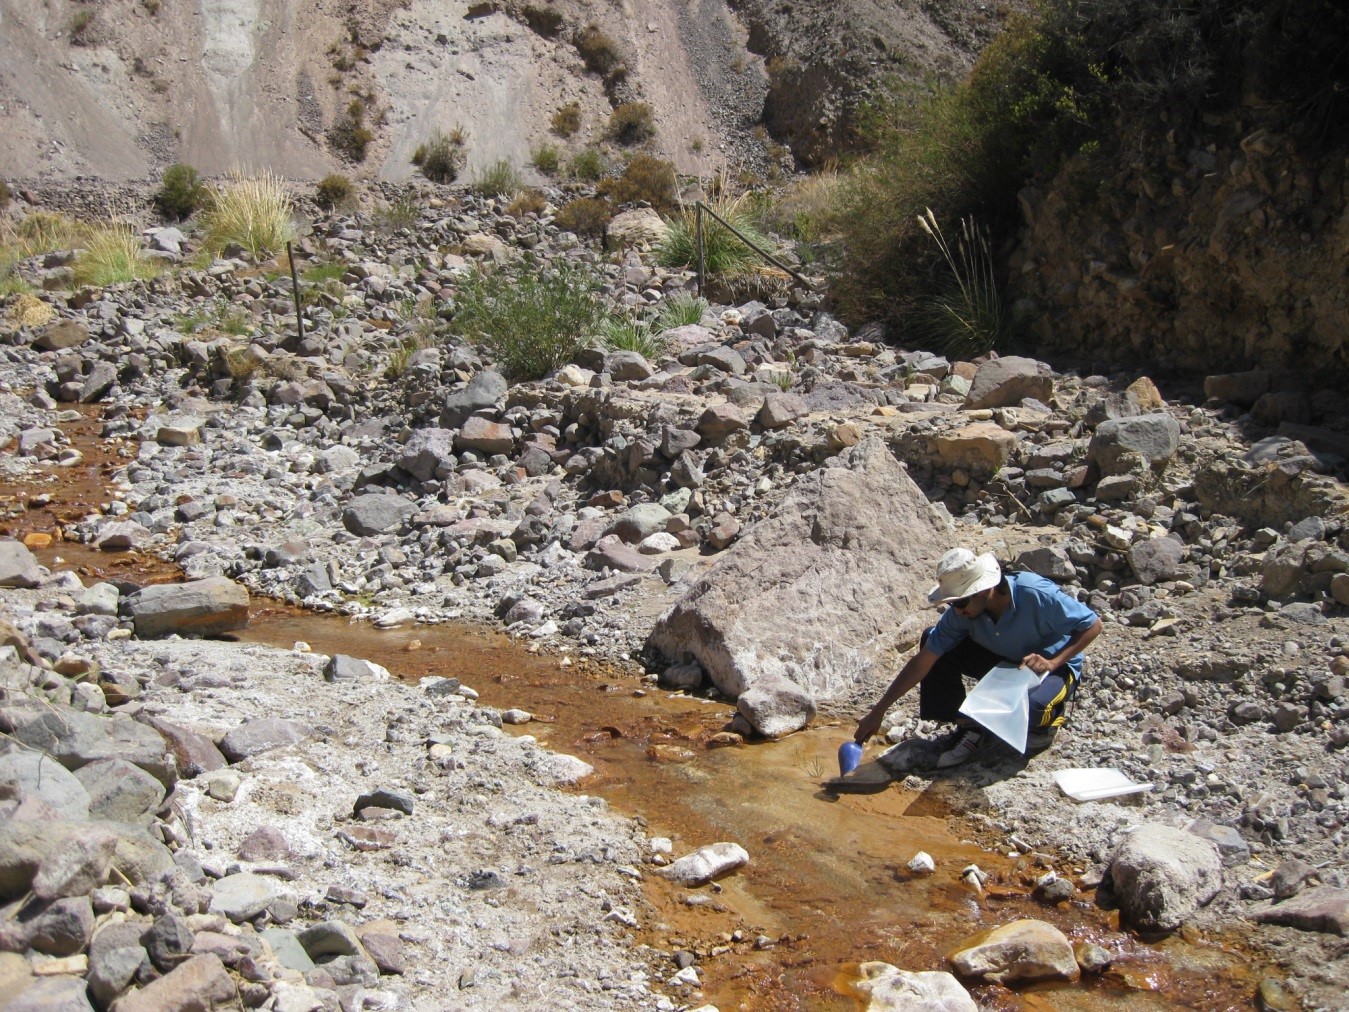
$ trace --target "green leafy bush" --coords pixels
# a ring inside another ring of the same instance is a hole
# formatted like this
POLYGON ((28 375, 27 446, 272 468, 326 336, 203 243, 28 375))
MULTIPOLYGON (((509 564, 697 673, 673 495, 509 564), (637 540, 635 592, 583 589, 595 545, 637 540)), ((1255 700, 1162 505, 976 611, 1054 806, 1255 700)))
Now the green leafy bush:
POLYGON ((77 46, 86 46, 95 44, 96 40, 95 23, 95 12, 85 7, 80 7, 71 16, 65 27, 70 44, 77 46))
POLYGON ((604 177, 607 168, 603 155, 597 149, 587 148, 573 156, 569 163, 569 174, 580 181, 594 182, 604 177))
POLYGON ((597 189, 599 193, 610 198, 617 204, 627 204, 645 201, 657 210, 667 212, 675 208, 677 197, 676 191, 677 181, 673 163, 645 154, 639 154, 631 159, 620 176, 604 180, 597 189))
POLYGON ((523 182, 519 173, 508 159, 501 159, 477 172, 471 187, 474 192, 484 197, 511 196, 522 187, 523 182))
POLYGON ((316 188, 315 199, 320 207, 329 210, 348 204, 355 197, 355 186, 347 176, 339 174, 329 174, 320 181, 316 188))
POLYGON ((163 217, 172 220, 182 220, 191 216, 206 199, 206 189, 194 167, 181 163, 177 163, 165 169, 160 187, 153 198, 156 208, 163 217))
MULTIPOLYGON (((758 260, 758 256, 738 237, 710 215, 703 215, 704 266, 708 276, 734 276, 742 273, 758 260)), ((657 252, 658 263, 670 268, 689 268, 697 265, 696 214, 694 207, 685 207, 669 221, 669 232, 657 252)), ((722 197, 707 203, 713 210, 762 249, 773 252, 773 244, 757 227, 751 213, 748 198, 743 195, 734 198, 722 197)))
POLYGON ((559 171, 561 164, 561 154, 556 146, 545 143, 534 148, 531 155, 531 162, 538 171, 547 175, 554 175, 559 171))
POLYGON ((575 101, 571 101, 558 108, 552 117, 551 126, 554 133, 563 138, 571 137, 579 130, 582 124, 582 115, 579 103, 575 101))
POLYGON ((626 145, 636 144, 649 139, 655 135, 654 111, 647 102, 626 102, 617 106, 612 110, 606 134, 616 142, 626 145))
POLYGON ((353 98, 343 113, 331 126, 327 135, 330 147, 344 158, 352 162, 359 163, 365 159, 369 144, 374 140, 374 134, 365 124, 366 106, 360 98, 353 98))
POLYGON ((402 197, 394 201, 376 208, 372 215, 376 228, 383 232, 393 232, 414 226, 418 221, 420 214, 420 207, 411 197, 402 197))
POLYGON ((445 184, 454 182, 464 165, 466 140, 463 130, 456 128, 448 133, 438 130, 425 142, 419 145, 412 156, 412 163, 417 166, 425 177, 433 182, 445 184))
POLYGON ((138 236, 129 225, 113 223, 94 229, 86 239, 84 248, 72 264, 75 283, 79 286, 103 287, 135 280, 156 277, 163 269, 163 262, 147 257, 138 236))
POLYGON ((217 253, 232 244, 240 246, 256 259, 281 252, 292 235, 291 215, 293 207, 282 180, 270 172, 251 177, 235 172, 224 184, 209 188, 208 207, 202 216, 203 246, 208 252, 217 253))
POLYGON ((546 265, 527 258, 517 270, 477 271, 457 291, 452 330, 483 345, 513 379, 539 379, 570 361, 606 321, 609 315, 600 296, 601 280, 583 265, 566 263, 546 265))
POLYGON ((602 239, 608 224, 612 217, 612 210, 607 200, 599 197, 582 197, 571 201, 559 208, 554 217, 554 223, 559 229, 594 238, 602 239))

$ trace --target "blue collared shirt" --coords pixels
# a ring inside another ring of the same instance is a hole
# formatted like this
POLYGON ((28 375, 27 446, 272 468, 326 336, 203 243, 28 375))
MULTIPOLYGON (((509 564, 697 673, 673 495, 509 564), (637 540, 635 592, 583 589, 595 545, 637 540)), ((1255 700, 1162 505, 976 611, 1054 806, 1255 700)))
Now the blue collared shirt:
MULTIPOLYGON (((1019 661, 1031 652, 1052 657, 1075 635, 1091 627, 1099 619, 1095 612, 1065 593, 1049 580, 1031 573, 1008 573, 1007 578, 1011 601, 997 622, 986 612, 971 620, 948 607, 932 630, 926 644, 927 649, 940 656, 955 647, 967 636, 979 645, 1008 660, 1019 661)), ((1076 678, 1081 672, 1081 653, 1067 662, 1076 678)))

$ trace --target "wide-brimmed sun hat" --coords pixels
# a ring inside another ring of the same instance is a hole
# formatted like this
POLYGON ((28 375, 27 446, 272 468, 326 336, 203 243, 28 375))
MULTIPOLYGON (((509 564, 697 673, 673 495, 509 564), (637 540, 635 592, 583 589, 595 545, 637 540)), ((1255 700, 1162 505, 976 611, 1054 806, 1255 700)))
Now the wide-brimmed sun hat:
POLYGON ((928 594, 929 603, 935 605, 967 597, 997 586, 1001 579, 1001 569, 994 555, 989 553, 977 556, 967 549, 957 548, 946 553, 940 561, 937 572, 937 583, 928 594))

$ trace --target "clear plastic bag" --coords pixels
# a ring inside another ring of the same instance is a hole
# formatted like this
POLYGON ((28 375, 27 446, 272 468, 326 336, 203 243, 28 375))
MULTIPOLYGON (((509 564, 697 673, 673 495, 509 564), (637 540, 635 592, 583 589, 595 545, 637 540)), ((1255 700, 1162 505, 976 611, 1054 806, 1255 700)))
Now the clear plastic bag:
POLYGON ((1029 692, 1042 681, 1042 676, 1025 667, 1006 662, 993 667, 967 695, 958 711, 979 723, 1019 752, 1025 753, 1029 721, 1029 692))

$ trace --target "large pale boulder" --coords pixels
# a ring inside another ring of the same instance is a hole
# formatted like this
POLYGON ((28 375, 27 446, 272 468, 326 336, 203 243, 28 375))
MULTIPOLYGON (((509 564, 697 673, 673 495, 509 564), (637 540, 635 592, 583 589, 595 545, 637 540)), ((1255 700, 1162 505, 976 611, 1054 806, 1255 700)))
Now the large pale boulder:
POLYGON ((994 929, 972 944, 962 946, 949 957, 952 965, 960 976, 1009 985, 1018 982, 1027 983, 1054 980, 1077 980, 1079 968, 1070 942, 1058 928, 1046 922, 1033 919, 1019 919, 994 929))
POLYGON ((978 1012, 979 1006, 953 975, 939 971, 909 972, 884 962, 872 961, 861 964, 859 972, 862 978, 853 987, 868 997, 867 1012, 978 1012))
POLYGON ((137 638, 149 638, 177 633, 211 636, 243 628, 248 622, 248 594, 244 587, 224 576, 178 584, 151 585, 123 599, 123 608, 133 621, 137 638))
POLYGON ((736 698, 765 676, 784 676, 796 682, 818 700, 842 696, 873 664, 889 662, 892 649, 915 642, 935 615, 927 609, 926 594, 940 556, 954 541, 950 524, 935 510, 880 438, 868 437, 845 455, 846 467, 823 468, 801 478, 776 512, 747 531, 655 624, 648 644, 673 661, 695 658, 722 693, 736 698))
POLYGON ((985 476, 993 474, 1006 464, 1017 441, 1017 436, 993 422, 975 422, 938 436, 936 441, 938 454, 942 463, 949 467, 957 467, 985 476))
POLYGON ((706 883, 748 863, 749 855, 739 844, 721 842, 706 846, 675 861, 660 872, 676 884, 692 888, 706 883))
POLYGON ((1128 922, 1145 931, 1174 931, 1200 907, 1212 900, 1223 883, 1222 864, 1218 848, 1212 841, 1180 829, 1163 825, 1145 825, 1128 835, 1111 859, 1109 873, 1123 915, 1128 922))
POLYGON ((646 247, 656 245, 663 241, 668 232, 668 227, 655 210, 650 208, 640 208, 618 213, 608 224, 606 230, 606 244, 608 248, 615 249, 629 246, 646 247))

